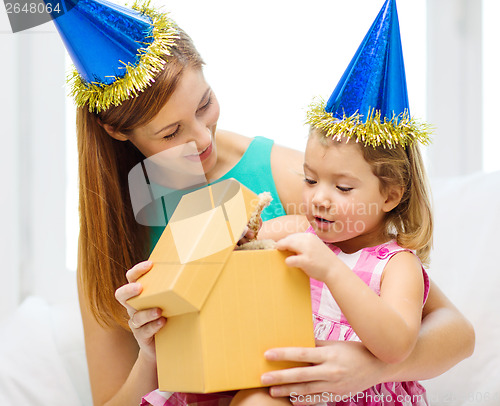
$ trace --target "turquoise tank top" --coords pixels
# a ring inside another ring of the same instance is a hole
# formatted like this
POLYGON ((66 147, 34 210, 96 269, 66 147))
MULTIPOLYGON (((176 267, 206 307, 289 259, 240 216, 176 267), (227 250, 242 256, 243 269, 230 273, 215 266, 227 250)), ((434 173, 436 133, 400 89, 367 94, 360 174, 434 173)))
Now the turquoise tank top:
MULTIPOLYGON (((274 143, 273 140, 258 136, 254 138, 241 158, 234 167, 219 179, 211 184, 227 179, 233 178, 257 194, 264 192, 270 192, 273 199, 269 206, 264 209, 261 216, 264 221, 287 214, 280 200, 273 177, 271 167, 271 150, 274 143)), ((173 191, 166 189, 167 192, 162 200, 164 214, 167 220, 171 217, 176 207, 183 195, 194 190, 180 190, 173 191)), ((165 227, 151 227, 151 248, 155 246, 165 227)))

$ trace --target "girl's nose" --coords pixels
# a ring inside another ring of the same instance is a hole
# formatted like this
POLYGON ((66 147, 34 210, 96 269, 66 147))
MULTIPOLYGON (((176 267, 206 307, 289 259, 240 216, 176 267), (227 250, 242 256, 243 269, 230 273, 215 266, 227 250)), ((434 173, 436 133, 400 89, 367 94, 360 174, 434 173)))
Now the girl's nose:
POLYGON ((331 202, 327 194, 324 190, 318 189, 320 190, 317 190, 313 197, 312 202, 315 206, 328 208, 331 206, 331 202))
POLYGON ((211 130, 207 127, 205 123, 199 122, 193 127, 191 135, 191 140, 195 142, 198 149, 200 151, 207 147, 210 144, 212 136, 211 130))

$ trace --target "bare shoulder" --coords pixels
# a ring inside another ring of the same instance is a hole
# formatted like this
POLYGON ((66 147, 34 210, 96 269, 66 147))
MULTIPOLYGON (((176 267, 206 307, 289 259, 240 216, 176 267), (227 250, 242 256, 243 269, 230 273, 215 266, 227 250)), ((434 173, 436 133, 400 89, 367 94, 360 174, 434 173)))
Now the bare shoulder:
POLYGON ((271 167, 276 186, 278 193, 288 215, 289 214, 302 214, 301 206, 302 202, 303 172, 303 166, 304 156, 303 152, 279 145, 274 144, 271 155, 271 167))
POLYGON ((418 273, 422 273, 422 266, 420 261, 417 256, 413 253, 408 251, 402 251, 396 253, 390 258, 385 267, 384 272, 385 273, 388 271, 394 270, 399 271, 403 270, 418 271, 418 273))
POLYGON ((301 171, 304 158, 304 153, 298 150, 283 146, 275 143, 273 147, 273 153, 277 159, 292 159, 300 164, 301 171))
POLYGON ((393 255, 388 262, 386 267, 405 267, 403 266, 411 267, 415 269, 421 270, 422 265, 418 257, 413 252, 407 251, 400 251, 393 255))
POLYGON ((237 155, 242 156, 250 144, 252 139, 237 133, 226 130, 217 130, 217 144, 219 149, 225 154, 231 153, 237 155))
POLYGON ((416 255, 408 251, 401 251, 392 256, 385 267, 382 274, 381 283, 388 285, 387 281, 396 281, 393 283, 401 283, 402 280, 409 281, 414 284, 417 283, 423 283, 423 274, 421 262, 416 255))

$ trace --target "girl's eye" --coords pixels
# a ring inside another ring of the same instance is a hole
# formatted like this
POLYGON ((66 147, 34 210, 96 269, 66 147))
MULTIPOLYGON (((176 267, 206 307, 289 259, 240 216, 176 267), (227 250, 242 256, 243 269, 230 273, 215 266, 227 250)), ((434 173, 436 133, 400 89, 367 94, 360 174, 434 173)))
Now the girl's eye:
POLYGON ((353 188, 351 187, 337 186, 337 189, 343 192, 348 192, 352 190, 353 188))
POLYGON ((307 184, 312 185, 316 184, 316 181, 312 180, 313 179, 304 178, 304 182, 307 184))
POLYGON ((206 103, 197 110, 199 111, 203 111, 207 109, 208 109, 208 108, 212 103, 212 99, 213 98, 209 97, 206 103))
POLYGON ((177 135, 179 131, 179 127, 178 126, 174 132, 163 137, 163 139, 168 140, 173 138, 177 135))

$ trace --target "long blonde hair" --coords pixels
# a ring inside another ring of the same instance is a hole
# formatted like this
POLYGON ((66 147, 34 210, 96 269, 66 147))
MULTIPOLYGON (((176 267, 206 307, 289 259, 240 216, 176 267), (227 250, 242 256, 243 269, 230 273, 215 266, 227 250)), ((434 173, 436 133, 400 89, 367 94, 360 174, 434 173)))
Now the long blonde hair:
MULTIPOLYGON (((396 144, 393 148, 365 146, 361 143, 358 144, 366 161, 371 167, 374 174, 379 179, 381 192, 395 186, 404 190, 399 204, 385 216, 385 231, 388 238, 394 238, 398 244, 402 247, 414 250, 424 266, 429 264, 433 237, 433 217, 430 200, 430 189, 421 153, 417 142, 413 142, 406 147, 396 144)), ((320 141, 326 145, 329 139, 319 129, 312 127, 309 135, 314 134, 319 137, 320 141)))
POLYGON ((145 157, 128 141, 116 141, 103 129, 102 124, 107 124, 123 134, 129 134, 133 129, 146 124, 155 117, 174 91, 183 71, 188 68, 202 68, 203 61, 188 35, 179 29, 179 38, 171 51, 172 55, 166 57, 165 69, 160 72, 154 83, 141 94, 99 114, 91 113, 86 106, 77 109, 77 132, 79 163, 79 200, 80 228, 78 258, 78 271, 79 283, 94 315, 101 324, 109 326, 118 324, 128 328, 125 309, 115 300, 114 293, 117 288, 127 283, 125 275, 127 270, 137 263, 147 258, 150 248, 150 229, 137 223, 134 217, 128 189, 128 172, 145 157))
POLYGON ((433 236, 433 217, 430 200, 430 190, 421 153, 417 141, 405 147, 397 145, 393 148, 385 148, 381 146, 374 148, 370 146, 362 147, 363 155, 366 161, 371 165, 373 173, 378 177, 382 191, 393 186, 403 188, 404 192, 399 204, 386 215, 385 219, 387 235, 395 239, 400 246, 414 250, 424 265, 429 265, 433 236))

